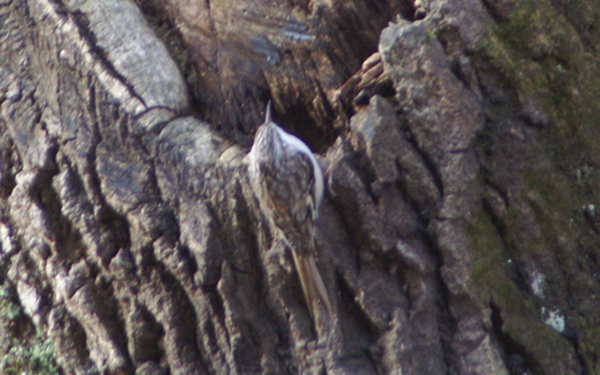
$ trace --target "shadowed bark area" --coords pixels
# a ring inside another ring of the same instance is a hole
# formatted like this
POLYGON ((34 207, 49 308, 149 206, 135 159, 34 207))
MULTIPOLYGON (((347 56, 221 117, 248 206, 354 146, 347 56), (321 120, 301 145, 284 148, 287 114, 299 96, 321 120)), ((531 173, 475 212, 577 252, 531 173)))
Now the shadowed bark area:
POLYGON ((600 230, 595 206, 600 205, 598 76, 600 7, 593 2, 435 0, 410 3, 364 1, 248 2, 243 1, 169 2, 0 0, 0 369, 5 373, 124 374, 600 374, 600 230), (248 181, 246 153, 269 97, 275 102, 275 120, 318 151, 328 187, 317 225, 318 266, 333 304, 333 317, 321 303, 311 320, 286 242, 261 211, 248 181))

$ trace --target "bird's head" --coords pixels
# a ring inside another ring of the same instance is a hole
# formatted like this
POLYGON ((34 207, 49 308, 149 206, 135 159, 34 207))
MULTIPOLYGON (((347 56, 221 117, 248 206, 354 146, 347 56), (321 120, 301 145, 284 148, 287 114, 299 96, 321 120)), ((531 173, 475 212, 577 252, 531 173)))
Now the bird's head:
POLYGON ((279 126, 272 121, 271 102, 270 100, 266 107, 265 116, 265 121, 258 129, 254 141, 254 146, 264 150, 269 150, 270 153, 275 154, 281 153, 282 141, 278 130, 279 126))
POLYGON ((301 140, 295 136, 288 133, 273 122, 271 110, 271 102, 266 106, 265 121, 258 129, 249 157, 251 168, 251 173, 259 174, 259 164, 269 165, 283 175, 288 176, 289 174, 288 168, 298 168, 302 169, 302 164, 306 165, 307 157, 311 166, 314 179, 314 193, 313 197, 315 206, 317 208, 316 215, 323 195, 323 178, 321 168, 317 160, 307 145, 301 140))

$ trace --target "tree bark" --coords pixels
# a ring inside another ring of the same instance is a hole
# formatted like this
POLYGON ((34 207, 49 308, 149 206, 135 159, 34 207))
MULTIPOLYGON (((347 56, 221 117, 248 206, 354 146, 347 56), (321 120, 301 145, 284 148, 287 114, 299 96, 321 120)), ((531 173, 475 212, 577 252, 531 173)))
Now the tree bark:
POLYGON ((600 5, 587 1, 437 0, 409 2, 347 0, 254 2, 214 0, 210 2, 105 0, 101 1, 0 0, 0 368, 4 373, 91 374, 600 374, 600 230, 595 207, 600 203, 599 103, 600 5), (246 154, 268 99, 274 100, 275 121, 310 144, 326 173, 327 191, 317 225, 318 266, 333 304, 333 317, 322 305, 311 320, 287 244, 262 211, 248 182, 246 154))

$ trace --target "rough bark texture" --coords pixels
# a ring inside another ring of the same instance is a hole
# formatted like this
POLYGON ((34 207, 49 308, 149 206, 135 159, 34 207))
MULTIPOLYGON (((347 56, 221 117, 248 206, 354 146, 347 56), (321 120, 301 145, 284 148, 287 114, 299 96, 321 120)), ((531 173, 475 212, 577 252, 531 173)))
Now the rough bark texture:
POLYGON ((599 122, 600 4, 592 1, 428 0, 411 3, 351 0, 275 2, 219 1, 202 2, 105 0, 101 1, 0 0, 0 350, 0 371, 7 373, 122 374, 600 374, 600 229, 595 207, 600 203, 600 133, 599 122), (289 250, 259 208, 248 182, 245 154, 268 97, 275 101, 276 120, 317 149, 329 179, 317 229, 318 264, 334 306, 334 317, 322 306, 313 323, 306 308, 289 250))

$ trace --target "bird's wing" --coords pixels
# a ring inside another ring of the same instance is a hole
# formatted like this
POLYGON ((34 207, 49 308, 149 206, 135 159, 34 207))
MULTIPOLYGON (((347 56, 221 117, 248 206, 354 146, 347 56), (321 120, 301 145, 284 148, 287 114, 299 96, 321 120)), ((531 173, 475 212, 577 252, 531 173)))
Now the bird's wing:
POLYGON ((291 231, 297 231, 299 236, 312 238, 314 227, 315 206, 314 187, 315 182, 313 165, 309 156, 300 152, 296 152, 286 155, 285 159, 280 160, 282 167, 278 169, 277 177, 270 166, 266 164, 261 166, 265 190, 269 195, 270 204, 275 222, 286 235, 291 231))
POLYGON ((282 231, 286 239, 290 242, 295 265, 311 316, 314 318, 316 308, 314 302, 316 298, 321 299, 329 312, 333 317, 332 306, 327 291, 315 263, 314 230, 314 221, 316 216, 315 177, 314 165, 309 156, 302 152, 293 152, 281 160, 275 176, 273 164, 261 164, 261 171, 264 191, 268 192, 268 199, 275 223, 282 231))

